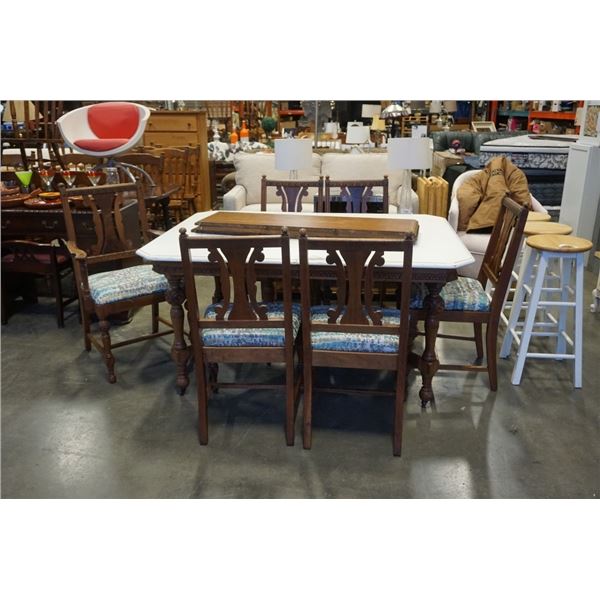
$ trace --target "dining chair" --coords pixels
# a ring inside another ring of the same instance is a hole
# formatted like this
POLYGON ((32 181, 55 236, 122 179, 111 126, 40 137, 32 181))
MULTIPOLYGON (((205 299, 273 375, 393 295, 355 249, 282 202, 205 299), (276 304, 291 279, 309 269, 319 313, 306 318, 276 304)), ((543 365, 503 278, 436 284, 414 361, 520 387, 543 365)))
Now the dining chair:
POLYGON ((190 147, 176 148, 171 147, 165 148, 160 148, 152 149, 150 153, 163 157, 163 167, 160 182, 162 188, 174 190, 170 193, 169 202, 169 208, 177 222, 178 222, 191 215, 190 203, 189 199, 186 195, 186 183, 190 166, 190 147))
MULTIPOLYGON (((301 230, 299 242, 304 376, 303 417, 303 446, 310 450, 312 442, 313 371, 315 367, 337 367, 396 371, 395 388, 391 393, 394 397, 393 438, 393 455, 401 455, 404 402, 405 398, 410 315, 409 306, 411 289, 413 241, 407 240, 307 238, 305 230, 301 230), (373 295, 374 285, 378 278, 378 270, 385 265, 385 252, 403 252, 400 308, 381 309, 375 307, 373 295), (336 265, 336 303, 331 305, 311 305, 311 272, 321 265, 309 262, 309 253, 321 252, 320 264, 336 265)), ((352 388, 351 393, 367 392, 371 394, 383 393, 378 390, 359 390, 352 388)), ((330 390, 336 394, 341 391, 338 386, 330 390)))
POLYGON ((294 367, 294 356, 300 353, 300 305, 292 303, 289 238, 285 227, 280 236, 189 236, 183 227, 180 232, 180 248, 183 267, 188 316, 197 384, 199 441, 203 445, 208 444, 208 404, 210 393, 220 388, 234 387, 285 388, 285 435, 288 446, 294 444, 295 417, 301 381, 299 368, 294 367), (285 381, 283 385, 243 383, 218 383, 218 363, 285 363, 285 381), (193 267, 192 252, 203 251, 219 271, 222 300, 209 306, 202 312, 198 302, 193 267), (283 288, 283 303, 267 303, 258 301, 256 265, 264 261, 266 254, 281 256, 283 288))
MULTIPOLYGON (((501 313, 511 279, 514 264, 521 247, 524 227, 527 220, 528 208, 506 196, 502 201, 501 207, 488 244, 477 278, 460 276, 443 287, 439 295, 444 303, 444 309, 439 314, 439 322, 461 322, 472 323, 474 328, 474 337, 446 334, 437 334, 438 338, 474 341, 477 351, 475 364, 439 364, 439 370, 487 371, 490 390, 497 391, 497 347, 498 327, 501 313), (486 365, 480 365, 484 355, 482 329, 484 323, 486 327, 486 365), (492 291, 485 291, 488 286, 492 291)), ((415 326, 417 321, 425 319, 429 303, 436 300, 426 296, 427 290, 420 286, 415 291, 410 303, 415 326)), ((424 335, 420 332, 413 331, 417 335, 424 335)))
POLYGON ((275 195, 281 198, 281 203, 279 207, 282 212, 302 212, 303 208, 302 200, 309 195, 309 189, 316 188, 317 195, 314 201, 314 212, 322 212, 323 200, 323 176, 316 180, 296 180, 292 179, 282 180, 276 180, 268 179, 266 175, 262 175, 261 180, 261 196, 260 211, 267 211, 269 206, 276 207, 278 204, 268 202, 269 188, 275 188, 275 195))
POLYGON ((388 176, 384 175, 382 179, 364 180, 331 180, 329 176, 325 176, 324 191, 324 201, 323 212, 342 212, 355 213, 378 212, 388 213, 389 207, 389 187, 388 176), (374 188, 381 189, 381 196, 375 195, 374 188))
MULTIPOLYGON (((28 279, 45 277, 51 284, 55 299, 57 324, 59 328, 64 328, 64 307, 78 299, 78 294, 65 296, 62 287, 62 280, 73 273, 71 257, 64 243, 58 239, 55 243, 42 243, 26 240, 2 240, 1 247, 2 294, 1 306, 2 310, 2 324, 8 323, 10 288, 12 283, 25 283, 15 281, 24 277, 28 279)), ((20 294, 26 299, 30 298, 37 303, 37 295, 32 287, 28 286, 27 291, 20 290, 20 294)))
POLYGON ((142 183, 142 190, 151 228, 165 231, 172 227, 168 209, 171 194, 177 191, 176 185, 169 189, 163 189, 161 184, 164 166, 164 156, 139 152, 133 152, 119 156, 122 164, 126 166, 132 175, 142 183))
POLYGON ((150 239, 142 190, 142 185, 139 181, 134 184, 121 184, 82 188, 66 189, 62 183, 60 189, 68 239, 67 246, 73 258, 75 277, 78 289, 82 319, 85 349, 90 352, 92 345, 99 350, 105 363, 109 382, 116 383, 113 349, 171 333, 171 324, 159 316, 159 303, 163 301, 169 287, 167 279, 153 270, 151 265, 143 264, 134 251, 150 239), (127 311, 139 309, 145 306, 152 306, 151 333, 114 343, 110 335, 111 317, 127 311), (92 212, 96 241, 86 253, 78 244, 80 232, 74 226, 73 210, 86 210, 92 212), (125 227, 120 208, 127 202, 137 202, 137 213, 138 227, 125 227), (94 316, 98 319, 99 335, 92 331, 91 323, 94 316), (159 322, 169 326, 168 330, 159 331, 159 322), (78 209, 72 206, 76 196, 83 198, 77 202, 78 209))

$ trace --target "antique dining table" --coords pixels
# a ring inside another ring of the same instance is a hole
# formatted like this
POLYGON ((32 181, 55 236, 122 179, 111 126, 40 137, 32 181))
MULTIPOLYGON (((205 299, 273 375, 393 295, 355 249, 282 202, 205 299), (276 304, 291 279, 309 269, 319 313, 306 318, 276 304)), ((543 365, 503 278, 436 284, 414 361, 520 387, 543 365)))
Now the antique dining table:
MULTIPOLYGON (((377 237, 378 230, 389 230, 390 223, 400 219, 414 219, 418 224, 418 232, 413 251, 413 282, 426 285, 427 295, 424 302, 427 312, 425 323, 425 345, 421 355, 412 354, 411 363, 419 369, 422 377, 422 385, 419 394, 423 406, 434 399, 432 379, 439 366, 435 348, 440 315, 445 305, 439 291, 446 282, 456 279, 458 268, 471 264, 475 260, 445 218, 430 215, 362 214, 337 214, 338 224, 336 234, 342 235, 346 226, 350 237, 356 234, 353 219, 372 219, 372 237, 377 237)), ((170 286, 166 296, 174 329, 172 352, 176 373, 176 388, 179 394, 183 394, 189 384, 187 369, 190 352, 184 333, 184 308, 185 296, 183 271, 179 245, 179 231, 182 227, 194 235, 205 235, 192 233, 201 221, 213 218, 218 214, 234 218, 240 213, 228 213, 224 211, 207 211, 194 214, 139 249, 136 253, 153 266, 154 270, 165 275, 170 286)), ((385 253, 385 264, 378 273, 378 279, 391 284, 400 280, 402 253, 385 253)), ((276 278, 281 272, 281 257, 276 249, 264 250, 264 262, 257 266, 257 273, 267 278, 276 278)), ((215 264, 208 262, 207 251, 199 250, 192 254, 195 274, 216 277, 219 273, 215 264)), ((312 253, 309 259, 318 278, 335 278, 334 267, 326 263, 325 256, 312 253)), ((307 213, 302 215, 302 223, 309 223, 308 236, 312 226, 318 229, 326 214, 307 213)), ((290 247, 292 270, 297 275, 299 259, 297 239, 292 239, 290 247)), ((260 213, 256 213, 255 218, 260 219, 260 213)))

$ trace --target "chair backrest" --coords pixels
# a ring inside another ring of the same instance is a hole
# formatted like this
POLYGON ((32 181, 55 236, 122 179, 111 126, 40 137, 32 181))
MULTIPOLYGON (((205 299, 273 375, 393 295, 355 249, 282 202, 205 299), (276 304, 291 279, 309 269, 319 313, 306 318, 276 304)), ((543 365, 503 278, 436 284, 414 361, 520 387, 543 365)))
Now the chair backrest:
POLYGON ((325 179, 323 212, 330 212, 335 211, 334 202, 334 198, 338 197, 343 204, 345 212, 354 213, 363 213, 368 212, 369 203, 373 203, 374 198, 373 187, 382 188, 382 193, 381 212, 387 213, 389 208, 389 185, 388 176, 384 175, 383 179, 357 180, 332 180, 327 175, 325 179))
POLYGON ((5 108, 6 112, 4 120, 12 123, 12 128, 13 132, 19 131, 19 136, 20 140, 60 141, 61 137, 56 122, 58 118, 62 116, 63 112, 63 101, 24 101, 18 105, 16 101, 8 101, 5 108))
POLYGON ((408 339, 409 307, 411 290, 413 242, 409 240, 352 239, 332 238, 308 238, 304 230, 301 230, 299 243, 300 261, 300 277, 302 300, 302 325, 305 332, 305 341, 310 339, 310 331, 322 331, 359 334, 368 333, 400 335, 400 344, 406 344, 408 339), (321 251, 319 266, 325 262, 336 267, 337 300, 335 305, 327 310, 328 319, 327 323, 311 323, 310 312, 310 270, 309 251, 321 251), (383 280, 377 271, 385 265, 385 252, 403 252, 402 274, 400 278, 400 324, 392 326, 382 324, 383 310, 375 307, 374 296, 377 282, 383 280))
POLYGON ((188 313, 193 346, 201 348, 201 338, 198 329, 213 328, 284 328, 286 344, 292 344, 293 337, 292 316, 292 291, 289 240, 287 229, 283 228, 281 236, 188 236, 184 228, 180 228, 180 245, 183 267, 188 313), (257 299, 257 276, 256 265, 264 260, 264 249, 277 249, 281 254, 283 293, 283 318, 275 320, 268 317, 266 305, 257 299), (200 315, 194 277, 192 251, 207 250, 203 255, 204 259, 215 265, 215 274, 219 275, 222 299, 218 305, 215 320, 201 319, 200 315))
POLYGON ((59 118, 56 122, 65 143, 76 152, 83 152, 95 156, 110 156, 128 151, 139 143, 145 130, 151 111, 145 106, 130 102, 105 102, 82 107, 66 113, 59 118))
POLYGON ((303 207, 302 204, 302 199, 309 195, 310 188, 316 188, 317 195, 316 206, 314 212, 322 212, 323 200, 323 178, 319 177, 318 181, 308 180, 304 181, 296 180, 277 180, 267 179, 267 175, 262 175, 261 182, 261 211, 267 211, 267 202, 268 188, 271 187, 275 188, 275 195, 281 198, 281 212, 301 212, 303 207))
POLYGON ((179 185, 179 190, 171 195, 171 200, 179 200, 184 197, 190 164, 190 147, 183 148, 160 148, 151 153, 163 156, 163 166, 161 180, 161 185, 163 190, 179 185))
POLYGON ((488 280, 494 288, 490 310, 499 314, 507 291, 515 261, 521 246, 524 227, 527 220, 528 208, 518 203, 507 196, 503 200, 498 217, 492 231, 477 279, 482 285, 485 290, 488 280))
POLYGON ((122 258, 126 258, 126 255, 133 256, 135 251, 140 245, 149 241, 148 225, 142 189, 142 185, 140 181, 135 183, 66 189, 63 183, 59 185, 62 201, 68 240, 78 246, 78 233, 74 225, 73 210, 84 210, 91 211, 96 238, 96 243, 89 248, 88 255, 123 254, 122 258), (121 208, 124 204, 133 201, 137 201, 137 212, 138 222, 137 227, 126 227, 124 222, 121 208), (74 207, 71 202, 76 202, 74 207))
POLYGON ((131 172, 134 177, 142 181, 144 195, 149 195, 154 194, 156 187, 160 186, 162 174, 164 166, 164 157, 161 155, 155 155, 150 153, 134 152, 129 154, 124 154, 119 156, 119 161, 126 166, 131 165, 138 168, 131 169, 131 172), (150 181, 144 174, 144 173, 150 177, 150 181))

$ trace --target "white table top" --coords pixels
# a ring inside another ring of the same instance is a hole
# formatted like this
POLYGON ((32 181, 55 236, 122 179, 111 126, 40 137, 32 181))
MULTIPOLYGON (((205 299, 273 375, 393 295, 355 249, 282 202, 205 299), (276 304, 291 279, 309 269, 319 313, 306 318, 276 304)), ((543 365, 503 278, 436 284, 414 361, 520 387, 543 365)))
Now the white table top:
MULTIPOLYGON (((394 219, 411 218, 419 221, 419 234, 413 250, 413 268, 457 269, 475 262, 473 257, 445 218, 428 215, 403 215, 387 214, 386 218, 394 219)), ((196 213, 139 249, 136 253, 147 262, 180 262, 179 237, 179 228, 184 227, 190 232, 198 220, 215 213, 216 211, 196 213)), ((281 263, 281 257, 277 249, 265 249, 265 263, 281 263)), ((386 264, 390 266, 402 264, 402 253, 385 253, 386 264)), ((296 265, 299 261, 298 240, 291 240, 290 248, 291 262, 296 265)), ((207 250, 194 250, 192 256, 193 261, 207 262, 207 250)), ((311 264, 325 264, 324 253, 311 252, 310 259, 311 264)), ((381 218, 381 214, 341 214, 336 213, 336 217, 352 218, 356 216, 365 217, 381 218)), ((318 219, 319 215, 302 213, 304 216, 318 219)))

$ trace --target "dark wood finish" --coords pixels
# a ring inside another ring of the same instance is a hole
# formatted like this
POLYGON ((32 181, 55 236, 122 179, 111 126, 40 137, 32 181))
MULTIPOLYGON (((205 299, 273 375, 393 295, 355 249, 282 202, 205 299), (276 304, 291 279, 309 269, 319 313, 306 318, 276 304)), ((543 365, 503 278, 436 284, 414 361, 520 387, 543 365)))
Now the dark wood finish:
POLYGON ((403 413, 404 409, 409 331, 409 307, 412 276, 412 240, 399 241, 364 239, 343 239, 307 238, 303 230, 300 237, 300 278, 301 284, 304 380, 303 439, 305 448, 310 449, 312 441, 312 394, 313 366, 396 370, 396 388, 392 393, 395 398, 395 408, 393 432, 393 455, 401 455, 403 413), (401 280, 400 325, 385 325, 382 321, 382 311, 375 307, 373 294, 374 284, 378 279, 378 271, 385 263, 384 255, 386 251, 403 252, 403 263, 401 280), (328 309, 328 323, 313 323, 310 318, 311 278, 311 267, 308 261, 308 250, 326 250, 327 262, 335 267, 337 276, 335 282, 338 290, 336 304, 328 309), (331 332, 351 334, 398 335, 399 344, 397 353, 351 352, 314 349, 311 341, 312 332, 331 332))
POLYGON ((340 192, 335 194, 341 196, 341 200, 345 202, 346 212, 351 213, 364 213, 368 212, 368 203, 373 199, 373 187, 382 187, 382 212, 387 214, 389 211, 389 186, 388 177, 386 174, 383 179, 377 180, 331 180, 329 176, 325 177, 324 198, 324 212, 332 212, 332 189, 339 188, 340 192))
POLYGON ((292 213, 258 213, 238 211, 219 211, 197 222, 197 226, 193 231, 200 233, 260 235, 272 234, 283 226, 287 227, 291 237, 299 237, 299 229, 306 229, 308 237, 349 237, 381 239, 416 240, 418 233, 418 221, 411 219, 391 219, 384 217, 355 217, 351 218, 321 214, 317 215, 292 213))
POLYGON ((267 211, 267 194, 269 186, 275 188, 277 196, 281 198, 281 211, 293 213, 302 211, 302 199, 308 196, 310 188, 317 188, 318 206, 322 206, 323 202, 323 178, 320 176, 318 181, 306 180, 307 181, 295 180, 268 180, 265 174, 261 179, 261 211, 267 211))
MULTIPOLYGON (((285 229, 280 236, 190 238, 183 227, 180 231, 180 241, 190 332, 196 373, 199 420, 199 439, 201 444, 208 444, 208 401, 211 390, 217 387, 227 387, 227 384, 217 384, 216 375, 212 377, 207 376, 208 366, 224 362, 234 363, 281 362, 286 364, 285 396, 286 400, 286 416, 285 429, 287 445, 294 445, 294 425, 300 386, 299 373, 295 374, 294 355, 298 352, 300 336, 293 338, 289 237, 285 229), (257 276, 256 265, 264 260, 263 248, 280 248, 282 255, 283 306, 284 318, 279 320, 269 319, 266 305, 257 300, 257 276), (191 249, 209 249, 209 262, 219 271, 222 298, 216 311, 216 320, 209 320, 201 317, 196 290, 193 265, 190 254, 191 249), (203 331, 210 328, 229 329, 234 328, 248 329, 248 334, 258 328, 280 328, 284 330, 284 345, 280 347, 230 347, 210 347, 203 344, 203 331)), ((257 387, 254 383, 243 387, 257 387)), ((279 386, 260 385, 261 388, 279 386)), ((235 387, 242 385, 236 382, 235 387)))
POLYGON ((439 294, 441 287, 437 282, 428 285, 430 294, 425 300, 423 309, 411 311, 415 318, 426 322, 426 347, 421 359, 421 369, 430 383, 422 389, 420 395, 423 406, 433 399, 430 382, 436 370, 460 370, 487 371, 491 391, 497 390, 497 334, 500 315, 510 281, 512 270, 520 248, 528 210, 508 197, 503 199, 501 208, 495 225, 477 278, 484 290, 489 281, 493 289, 489 311, 467 311, 445 310, 443 300, 439 294), (483 354, 482 324, 486 325, 485 345, 487 358, 486 365, 464 365, 440 364, 435 355, 435 337, 474 341, 476 345, 477 361, 481 361, 483 354), (437 323, 441 321, 474 323, 474 337, 448 335, 437 335, 437 323))
POLYGON ((150 239, 141 182, 134 183, 71 189, 67 190, 62 184, 60 188, 68 239, 68 247, 73 258, 75 277, 79 293, 85 348, 88 352, 93 344, 101 353, 107 369, 109 383, 114 383, 116 379, 112 349, 122 346, 171 333, 172 329, 159 332, 159 321, 170 326, 170 323, 159 317, 158 303, 165 300, 165 293, 146 294, 106 304, 98 304, 92 299, 88 275, 91 268, 103 271, 114 271, 141 263, 134 250, 150 239), (152 333, 113 344, 110 337, 110 316, 149 305, 152 305, 152 333), (83 196, 83 206, 91 212, 96 237, 96 241, 87 252, 79 247, 73 211, 68 199, 76 195, 83 196), (138 219, 138 230, 135 236, 128 235, 123 223, 120 208, 125 201, 125 194, 133 194, 137 197, 138 219), (91 319, 95 314, 99 321, 100 338, 91 331, 91 319))
POLYGON ((64 143, 55 121, 64 113, 63 101, 31 101, 34 109, 30 110, 29 101, 23 101, 24 119, 24 129, 18 129, 17 109, 14 100, 7 102, 5 107, 7 120, 12 122, 12 132, 2 132, 2 147, 6 141, 11 146, 19 148, 23 166, 27 167, 29 163, 28 151, 34 147, 38 164, 42 165, 42 148, 46 145, 50 153, 51 160, 57 162, 64 168, 60 148, 64 143))
MULTIPOLYGON (((10 283, 15 280, 15 276, 30 275, 36 277, 47 277, 51 282, 56 302, 56 312, 57 324, 59 328, 64 328, 64 307, 77 300, 77 295, 65 297, 62 290, 62 279, 72 272, 72 264, 70 254, 63 243, 53 244, 39 243, 26 240, 17 240, 7 241, 3 240, 1 245, 2 285, 2 324, 6 324, 8 320, 10 288, 10 283)), ((32 296, 35 302, 36 297, 34 293, 32 296)))

